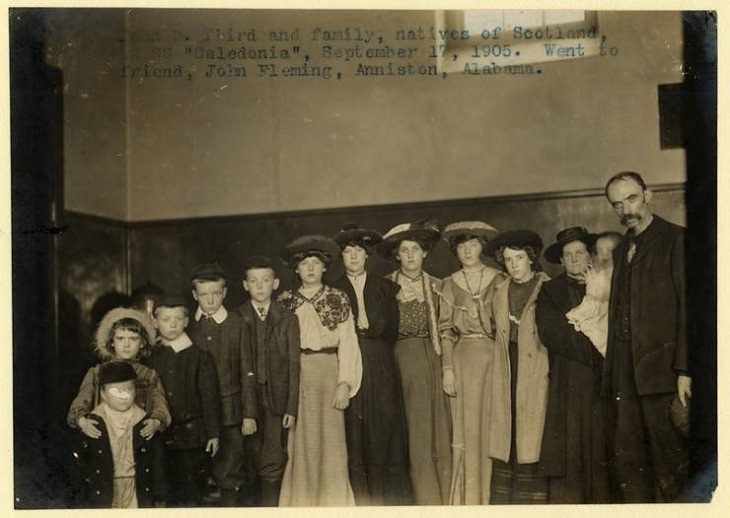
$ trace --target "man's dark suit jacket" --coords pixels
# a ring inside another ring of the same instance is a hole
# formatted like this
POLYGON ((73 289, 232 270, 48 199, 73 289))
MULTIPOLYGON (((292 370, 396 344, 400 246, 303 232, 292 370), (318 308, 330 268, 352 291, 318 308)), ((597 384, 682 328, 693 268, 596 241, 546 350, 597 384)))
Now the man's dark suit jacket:
POLYGON ((617 298, 619 283, 625 268, 630 268, 630 312, 631 344, 636 387, 639 395, 646 395, 677 392, 677 374, 688 374, 688 346, 686 334, 686 307, 684 253, 684 229, 655 215, 652 222, 644 231, 646 235, 629 264, 625 263, 629 246, 628 239, 624 239, 614 251, 614 265, 609 312, 609 333, 603 381, 603 394, 610 394, 614 350, 620 318, 617 298))

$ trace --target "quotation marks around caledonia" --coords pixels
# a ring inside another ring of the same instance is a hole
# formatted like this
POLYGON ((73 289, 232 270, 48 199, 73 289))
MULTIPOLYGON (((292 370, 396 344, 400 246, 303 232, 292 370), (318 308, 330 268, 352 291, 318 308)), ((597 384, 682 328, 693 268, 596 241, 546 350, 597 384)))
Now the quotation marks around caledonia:
POLYGON ((513 27, 509 32, 497 27, 474 31, 417 26, 385 31, 372 27, 346 26, 342 27, 280 28, 265 31, 259 28, 208 28, 195 30, 163 29, 149 32, 139 31, 129 35, 127 61, 121 68, 120 77, 141 83, 152 80, 241 80, 294 80, 365 79, 380 77, 419 77, 445 79, 452 74, 472 77, 517 76, 539 76, 550 62, 589 57, 611 59, 620 56, 619 49, 593 27, 568 31, 556 26, 533 29, 513 27))

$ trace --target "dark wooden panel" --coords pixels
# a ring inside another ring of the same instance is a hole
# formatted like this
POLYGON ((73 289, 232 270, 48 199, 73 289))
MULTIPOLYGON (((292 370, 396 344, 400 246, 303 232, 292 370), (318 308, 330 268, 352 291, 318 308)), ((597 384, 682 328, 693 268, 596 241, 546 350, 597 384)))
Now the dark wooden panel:
POLYGON ((62 373, 64 381, 66 400, 75 393, 84 371, 95 359, 93 355, 93 332, 104 313, 113 307, 129 302, 127 280, 127 230, 125 225, 109 220, 72 213, 66 213, 64 219, 65 231, 60 235, 59 252, 59 280, 61 324, 60 342, 62 373))
MULTIPOLYGON (((132 225, 131 234, 131 273, 134 287, 151 281, 167 290, 190 292, 188 273, 197 262, 218 261, 232 278, 227 304, 234 307, 245 299, 241 283, 241 261, 249 255, 264 254, 276 257, 279 250, 295 237, 312 233, 332 235, 347 222, 355 222, 385 232, 397 223, 434 216, 443 224, 462 219, 481 219, 503 230, 529 227, 539 233, 547 244, 562 227, 584 225, 595 231, 622 229, 601 191, 578 195, 546 195, 443 202, 380 207, 370 207, 250 216, 170 221, 132 225)), ((657 189, 653 203, 656 212, 679 224, 684 222, 684 194, 680 185, 657 189)), ((426 269, 440 278, 458 269, 458 262, 450 253, 445 242, 440 242, 427 260, 426 269)), ((372 272, 384 275, 393 268, 389 262, 376 256, 370 259, 372 272)), ((282 265, 280 273, 284 287, 292 286, 292 272, 282 265)), ((330 274, 342 272, 340 263, 333 265, 330 274)), ((556 273, 555 267, 544 263, 548 273, 556 273)))

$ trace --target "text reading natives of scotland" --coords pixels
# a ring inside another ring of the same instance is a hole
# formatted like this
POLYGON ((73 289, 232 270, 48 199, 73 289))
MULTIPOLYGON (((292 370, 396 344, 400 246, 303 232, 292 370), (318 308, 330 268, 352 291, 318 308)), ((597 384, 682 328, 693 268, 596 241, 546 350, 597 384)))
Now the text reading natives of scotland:
POLYGON ((484 39, 499 40, 506 34, 505 39, 520 40, 542 40, 563 39, 596 38, 598 35, 596 27, 580 28, 573 28, 569 29, 558 26, 547 26, 539 28, 525 28, 521 26, 516 26, 510 31, 506 31, 501 27, 486 28, 480 32, 471 32, 465 29, 437 29, 433 26, 427 29, 420 26, 417 28, 396 30, 394 39, 407 41, 420 40, 467 40, 478 36, 484 39))
POLYGON ((227 48, 222 46, 208 47, 202 46, 190 47, 186 47, 185 52, 188 55, 192 55, 194 59, 203 60, 262 60, 289 59, 294 55, 299 53, 299 47, 277 47, 273 45, 267 48, 263 47, 249 47, 243 46, 236 48, 227 48))

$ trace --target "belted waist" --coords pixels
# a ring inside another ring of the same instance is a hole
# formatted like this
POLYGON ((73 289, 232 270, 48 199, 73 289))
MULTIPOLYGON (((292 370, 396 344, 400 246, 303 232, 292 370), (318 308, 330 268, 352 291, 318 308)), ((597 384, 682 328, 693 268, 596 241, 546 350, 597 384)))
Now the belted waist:
POLYGON ((474 333, 470 334, 464 334, 460 335, 461 340, 462 339, 481 339, 488 338, 490 337, 486 334, 482 333, 474 333))
POLYGON ((427 331, 423 334, 407 334, 407 335, 399 333, 398 338, 398 340, 413 338, 417 338, 426 339, 430 338, 430 336, 427 331))
POLYGON ((327 347, 318 350, 308 349, 301 349, 301 354, 336 354, 338 349, 337 347, 327 347))

